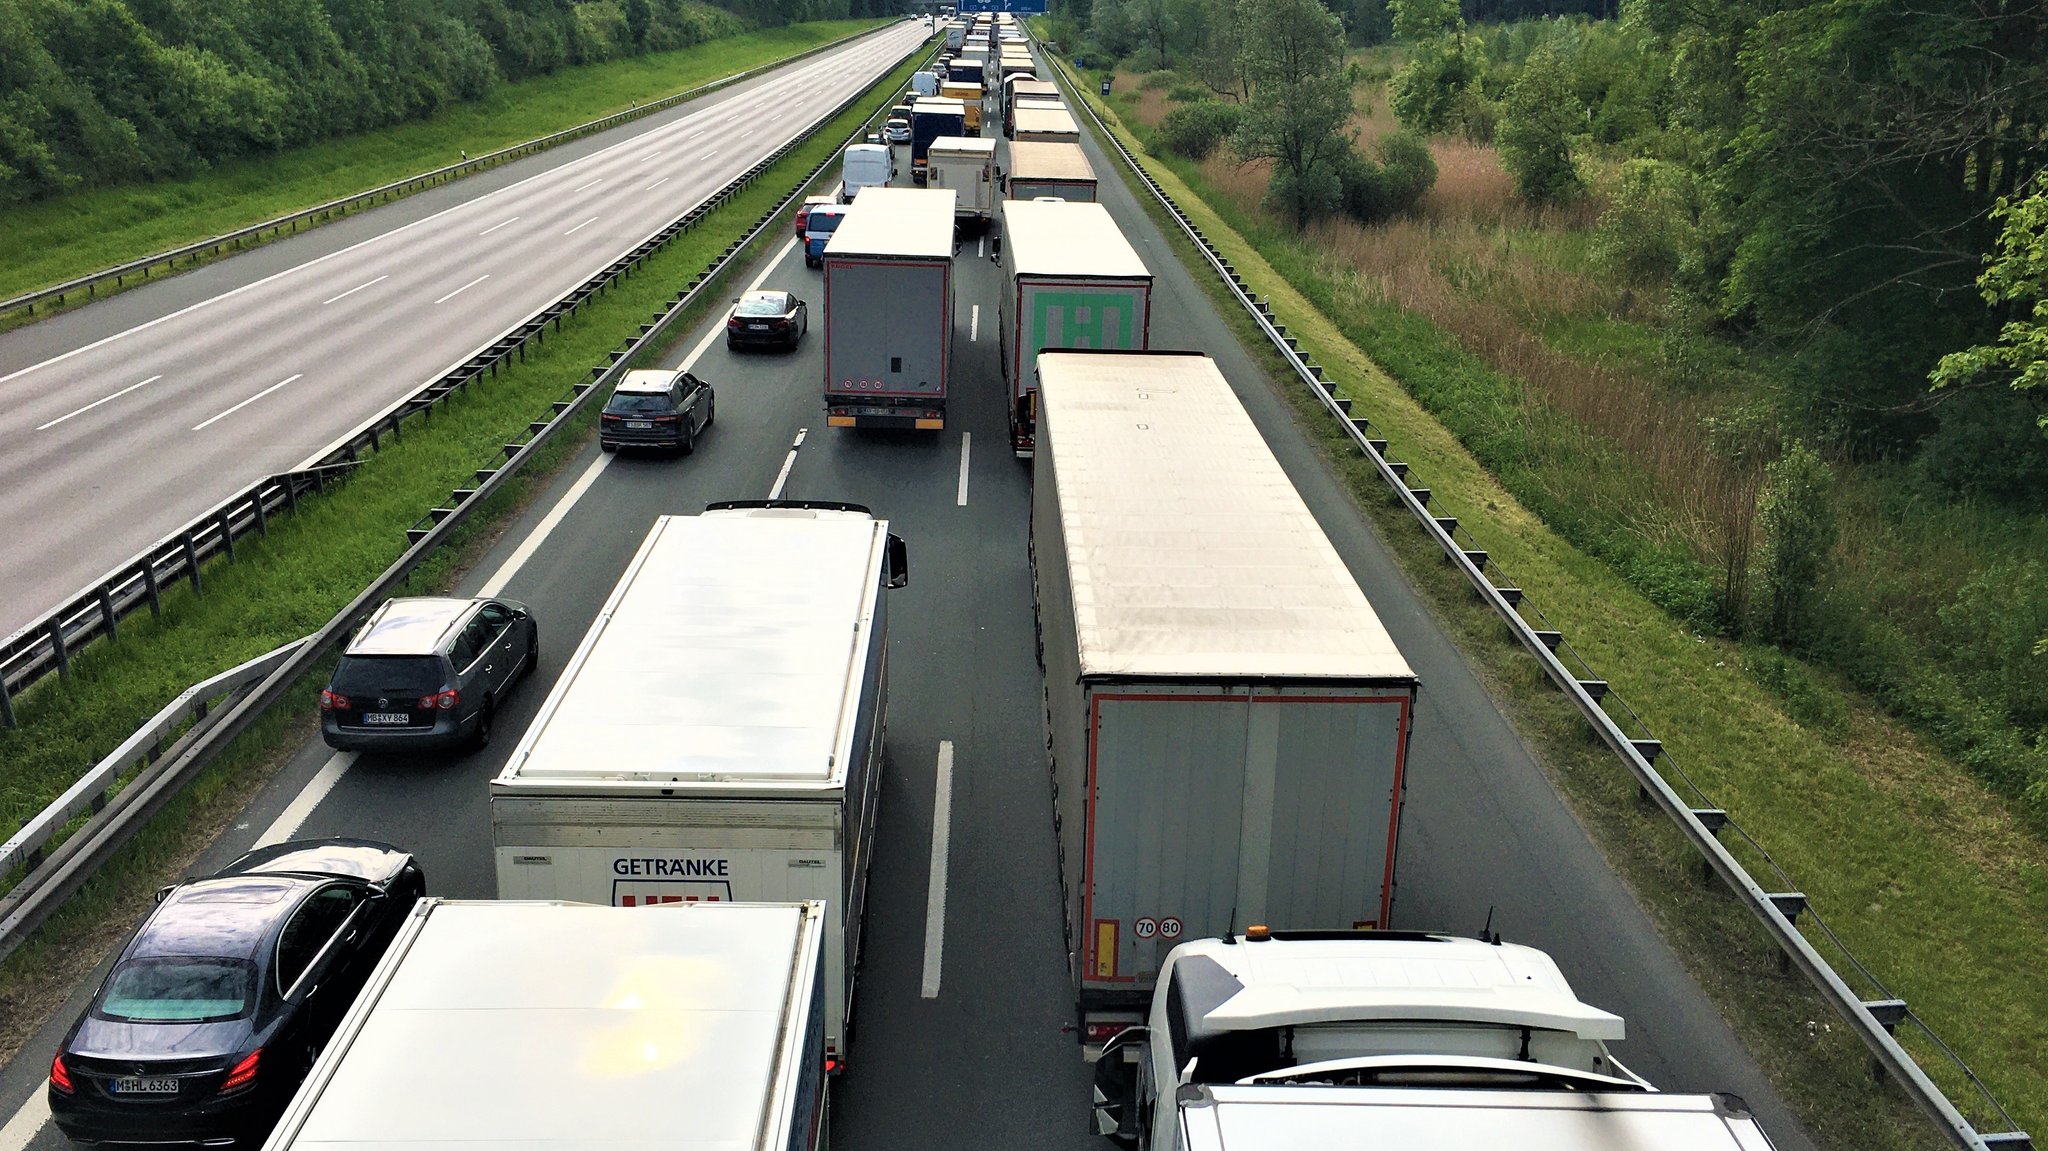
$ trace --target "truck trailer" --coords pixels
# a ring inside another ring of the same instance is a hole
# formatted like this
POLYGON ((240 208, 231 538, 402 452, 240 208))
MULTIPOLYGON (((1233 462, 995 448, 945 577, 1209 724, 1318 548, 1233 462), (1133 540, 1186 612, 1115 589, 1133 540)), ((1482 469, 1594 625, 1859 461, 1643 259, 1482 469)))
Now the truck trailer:
POLYGON ((268 1151, 324 1151, 443 1147, 574 1147, 592 1151, 740 1145, 786 1151, 823 1151, 826 1101, 824 907, 820 904, 690 904, 647 912, 572 903, 427 899, 414 906, 264 1144, 268 1151))
POLYGON ((949 79, 941 86, 940 95, 944 98, 960 102, 963 118, 963 135, 977 135, 981 132, 983 113, 983 89, 978 81, 949 79))
POLYGON ((1477 1147, 1528 1151, 1770 1151, 1772 1145, 1746 1102, 1731 1094, 1663 1095, 1617 1060, 1607 1045, 1624 1037, 1623 1019, 1579 1001, 1552 959, 1540 951, 1498 940, 1396 932, 1281 932, 1254 925, 1240 935, 1184 942, 1168 955, 1144 1024, 1113 1037, 1095 1068, 1095 1130, 1139 1151, 1466 1151, 1477 1147))
POLYGON ((955 219, 963 228, 978 230, 986 228, 993 217, 997 201, 994 173, 996 140, 977 137, 940 137, 928 148, 927 187, 950 189, 956 193, 955 219))
POLYGON ((829 427, 942 430, 946 425, 953 315, 953 263, 956 195, 952 189, 873 188, 863 193, 824 249, 825 313, 824 397, 829 427))
POLYGON ((489 792, 498 895, 508 899, 567 899, 634 909, 693 902, 824 900, 826 938, 823 1040, 828 1057, 841 1059, 859 949, 887 708, 887 590, 907 580, 907 550, 879 519, 854 504, 727 503, 699 515, 659 517, 489 792))
POLYGON ((912 177, 915 184, 925 184, 929 147, 932 141, 943 136, 965 136, 965 107, 960 101, 941 97, 929 97, 918 100, 913 107, 911 153, 912 177))
POLYGON ((1144 350, 1148 347, 1152 274, 1099 202, 1014 200, 1004 201, 1002 261, 1005 273, 998 328, 1000 360, 1008 390, 1013 453, 1026 460, 1033 455, 1036 401, 1035 364, 1039 352, 1047 349, 1144 350))
POLYGON ((1014 135, 1014 111, 1022 103, 1031 99, 1056 106, 1064 106, 1063 99, 1055 83, 1027 77, 1011 77, 1002 84, 1003 133, 1007 138, 1014 135))
POLYGON ((1040 142, 1012 142, 1005 192, 1008 199, 1029 200, 1050 197, 1073 201, 1094 202, 1097 198, 1097 179, 1082 147, 1077 143, 1040 142))
POLYGON ((1011 115, 1013 140, 1021 142, 1033 141, 1078 143, 1080 137, 1078 125, 1065 105, 1042 105, 1037 101, 1026 100, 1015 107, 1011 115))
POLYGON ((1385 926, 1391 911, 1408 742, 1418 681, 1213 361, 1200 353, 1044 351, 1038 355, 1038 417, 1029 538, 1044 675, 1070 967, 1086 1046, 1142 1019, 1167 950, 1184 939, 1223 935, 1238 923, 1267 923, 1291 929, 1385 926))

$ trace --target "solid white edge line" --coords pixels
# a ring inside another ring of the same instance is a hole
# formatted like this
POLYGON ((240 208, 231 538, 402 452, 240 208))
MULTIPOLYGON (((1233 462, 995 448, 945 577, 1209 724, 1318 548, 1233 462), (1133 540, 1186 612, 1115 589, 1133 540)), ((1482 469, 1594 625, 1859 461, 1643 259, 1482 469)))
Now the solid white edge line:
POLYGON ((771 501, 781 499, 786 485, 798 456, 799 450, 807 435, 808 428, 800 428, 796 435, 767 497, 771 501))
POLYGON ((966 506, 968 499, 969 473, 969 464, 971 452, 971 433, 962 432, 962 445, 956 502, 956 506, 966 506))
POLYGON ((924 999, 936 998, 939 992, 941 979, 950 825, 954 748, 950 739, 939 742, 936 772, 935 802, 932 821, 932 842, 921 994, 924 999))
POLYGON ((48 1079, 39 1082, 30 1096, 0 1130, 0 1151, 23 1151, 40 1131, 50 1117, 45 1085, 48 1079))
POLYGON ((358 752, 337 750, 293 800, 266 829, 255 843, 253 847, 265 847, 284 842, 294 835, 357 759, 358 752))
POLYGON ((384 274, 321 302, 323 306, 336 302, 364 289, 371 287, 389 278, 389 274, 384 274))
POLYGON ((432 302, 437 305, 451 299, 486 279, 491 278, 489 273, 482 275, 438 299, 432 302))
POLYGON ((197 432, 284 387, 302 377, 304 373, 296 373, 242 401, 195 426, 191 430, 197 432))
POLYGON ((514 216, 490 227, 476 234, 480 237, 486 236, 499 229, 509 225, 522 218, 518 216, 514 216))
POLYGON ((970 342, 974 342, 978 341, 978 332, 979 304, 971 305, 970 342))
POLYGON ((571 235, 599 219, 596 215, 571 228, 562 235, 565 237, 571 235))
POLYGON ((118 398, 162 378, 162 374, 158 374, 136 383, 39 426, 35 430, 42 431, 61 423, 75 416, 118 398))

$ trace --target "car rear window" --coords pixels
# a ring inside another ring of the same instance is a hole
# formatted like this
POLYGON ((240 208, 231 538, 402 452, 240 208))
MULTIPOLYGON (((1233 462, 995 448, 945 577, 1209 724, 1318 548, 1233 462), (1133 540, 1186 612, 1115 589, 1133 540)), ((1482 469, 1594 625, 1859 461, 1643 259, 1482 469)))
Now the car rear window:
POLYGON ((615 393, 606 405, 605 411, 615 413, 661 413, 670 410, 672 404, 667 394, 637 393, 615 393))
POLYGON ((95 1013, 113 1021, 130 1022, 198 1023, 231 1020, 249 1013, 254 1007, 255 978, 253 965, 246 961, 223 958, 133 959, 115 968, 95 1013))
POLYGON ((333 689, 344 694, 422 694, 440 689, 445 675, 443 662, 435 656, 345 656, 339 662, 333 677, 333 689))
POLYGON ((744 317, 758 317, 781 316, 788 310, 786 298, 780 295, 745 296, 734 311, 736 315, 744 317))
POLYGON ((831 232, 836 230, 845 213, 813 213, 806 228, 811 232, 822 234, 831 232))

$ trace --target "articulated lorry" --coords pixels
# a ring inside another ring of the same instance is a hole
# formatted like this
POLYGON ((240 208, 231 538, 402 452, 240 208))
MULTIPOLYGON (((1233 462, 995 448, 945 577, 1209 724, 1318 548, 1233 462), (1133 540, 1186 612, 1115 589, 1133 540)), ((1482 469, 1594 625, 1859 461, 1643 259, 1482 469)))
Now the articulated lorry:
POLYGON ((929 148, 933 140, 943 137, 957 137, 966 135, 965 106, 958 100, 939 97, 919 99, 913 107, 911 121, 911 161, 913 182, 918 185, 925 184, 929 148))
POLYGON ((1095 202, 1013 200, 1003 202, 1003 294, 1000 301, 998 332, 1000 359, 1009 394, 1009 413, 1013 451, 1019 459, 1033 456, 1036 418, 1036 363, 1039 352, 1049 349, 1146 350, 1149 338, 1152 275, 1103 206, 1095 202))
POLYGON ((489 792, 498 895, 507 899, 565 899, 637 909, 692 902, 823 900, 826 938, 823 1043, 828 1058, 843 1060, 846 1020, 854 986, 881 773, 887 701, 887 591, 907 581, 907 550, 882 521, 854 504, 715 503, 703 515, 659 517, 489 792))
POLYGON ((640 1151, 655 1147, 742 1146, 787 1151, 822 1151, 826 1141, 825 916, 823 904, 691 904, 645 912, 567 902, 427 900, 415 905, 264 1145, 270 1151, 451 1147, 640 1151))
POLYGON ((1012 143, 1009 148, 1010 166, 1006 179, 1006 197, 1016 200, 1055 198, 1072 201, 1092 202, 1097 199, 1097 178, 1081 146, 1075 143, 1025 141, 1012 143))
POLYGON ((1095 1129, 1123 1146, 1148 1151, 1469 1151, 1476 1148, 1514 1148, 1518 1151, 1770 1151, 1771 1143, 1747 1105, 1736 1095, 1663 1095, 1615 1059, 1607 1045, 1624 1037, 1624 1020, 1579 1001, 1551 958, 1538 950, 1492 940, 1393 932, 1284 932, 1253 926, 1240 935, 1185 942, 1167 955, 1144 1024, 1118 1034, 1095 1065, 1095 1129))
POLYGON ((955 216, 962 229, 977 230, 986 229, 992 219, 998 198, 995 186, 994 167, 996 140, 976 137, 940 137, 928 148, 927 187, 950 189, 956 193, 955 216))
POLYGON ((1047 704, 1061 878, 1071 973, 1087 1048, 1143 1018, 1167 952, 1178 943, 1258 921, 1294 929, 1386 926, 1394 897, 1395 863, 1417 679, 1213 361, 1199 353, 1042 351, 1038 357, 1038 417, 1029 538, 1047 704))
POLYGON ((824 395, 828 427, 942 430, 946 425, 953 317, 955 211, 956 195, 952 189, 873 188, 861 195, 824 249, 825 317, 824 395))

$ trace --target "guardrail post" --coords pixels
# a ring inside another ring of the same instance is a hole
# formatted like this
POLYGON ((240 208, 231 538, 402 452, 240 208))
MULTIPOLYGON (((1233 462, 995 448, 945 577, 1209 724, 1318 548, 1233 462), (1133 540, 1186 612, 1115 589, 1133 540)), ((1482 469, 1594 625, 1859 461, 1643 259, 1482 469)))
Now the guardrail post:
POLYGON ((185 560, 187 564, 190 578, 195 593, 203 592, 202 578, 197 550, 192 533, 188 531, 182 535, 180 542, 185 560))
POLYGON ((0 676, 0 723, 11 729, 17 727, 17 719, 12 705, 11 694, 7 687, 4 676, 0 676))
POLYGON ((69 654, 64 635, 61 620, 53 618, 46 628, 58 666, 60 677, 68 678, 70 671, 70 663, 69 654))
POLYGON ((118 640, 118 614, 115 609, 110 585, 104 584, 98 588, 97 594, 102 614, 103 625, 110 640, 118 640))
POLYGON ((161 618, 161 593, 155 569, 155 558, 150 556, 143 564, 142 571, 146 593, 153 617, 161 618))
POLYGON ((217 517, 217 525, 221 535, 223 547, 230 562, 235 562, 237 558, 234 543, 234 535, 231 512, 224 510, 217 517))

